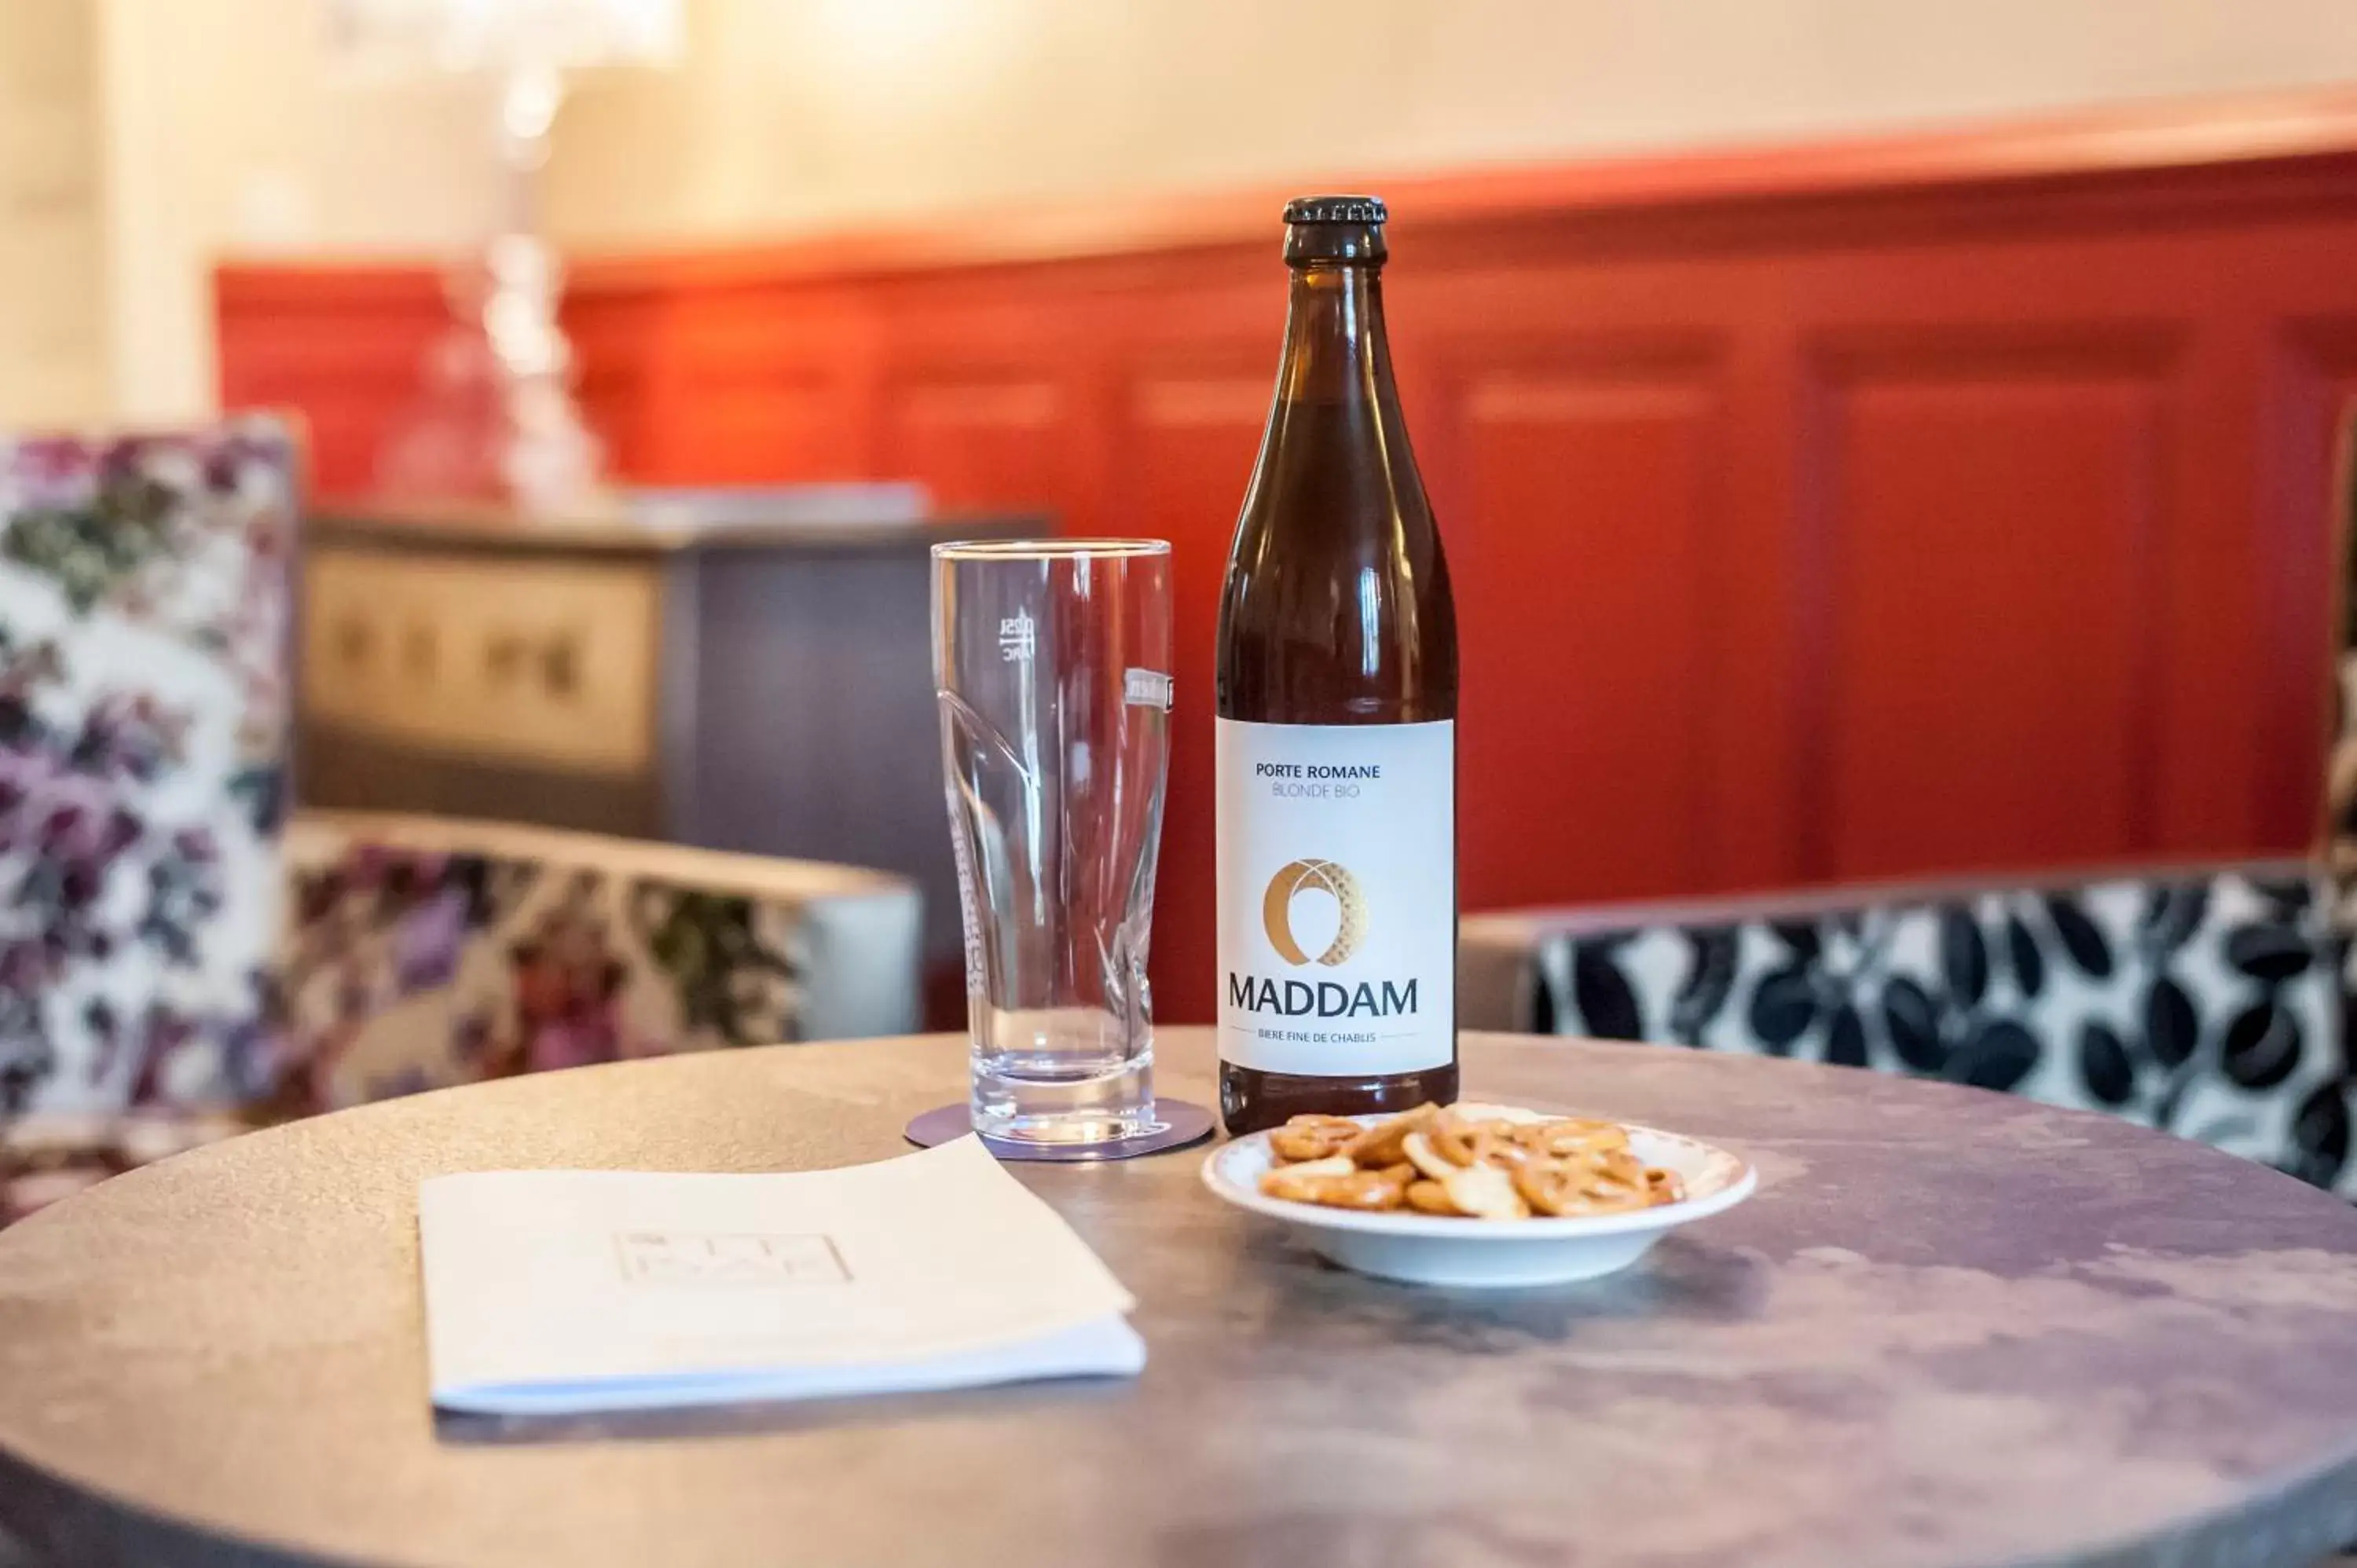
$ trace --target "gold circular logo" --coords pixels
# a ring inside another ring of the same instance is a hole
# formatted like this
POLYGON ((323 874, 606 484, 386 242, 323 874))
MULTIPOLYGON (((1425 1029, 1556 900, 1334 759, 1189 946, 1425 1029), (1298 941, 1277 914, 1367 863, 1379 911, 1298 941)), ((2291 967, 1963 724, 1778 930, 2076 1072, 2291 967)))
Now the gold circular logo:
POLYGON ((1313 961, 1329 968, 1345 962, 1361 943, 1365 933, 1366 908, 1363 894, 1351 873, 1339 864, 1325 860, 1306 859, 1290 863, 1278 871, 1268 885, 1264 900, 1264 926, 1272 946, 1288 963, 1298 966, 1313 961, 1292 934, 1290 913, 1294 896, 1304 890, 1324 890, 1336 898, 1340 918, 1334 939, 1313 961))

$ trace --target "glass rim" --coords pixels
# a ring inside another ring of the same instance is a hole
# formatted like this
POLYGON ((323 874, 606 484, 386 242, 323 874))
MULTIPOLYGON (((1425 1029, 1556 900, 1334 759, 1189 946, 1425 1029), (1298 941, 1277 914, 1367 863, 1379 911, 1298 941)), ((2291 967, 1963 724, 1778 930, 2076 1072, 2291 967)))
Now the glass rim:
POLYGON ((935 561, 985 561, 1036 562, 1058 560, 1108 560, 1168 556, 1171 552, 1170 542, 1157 539, 1096 537, 1092 538, 949 541, 933 544, 930 553, 935 561))

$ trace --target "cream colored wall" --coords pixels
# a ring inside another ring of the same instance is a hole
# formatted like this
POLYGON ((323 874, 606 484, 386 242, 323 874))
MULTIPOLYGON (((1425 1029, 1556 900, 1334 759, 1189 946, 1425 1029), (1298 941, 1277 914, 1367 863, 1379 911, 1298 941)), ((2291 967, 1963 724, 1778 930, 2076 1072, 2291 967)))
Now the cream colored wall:
POLYGON ((6 0, 0 4, 0 426, 77 423, 102 414, 108 403, 105 302, 99 280, 106 243, 100 160, 97 38, 86 0, 6 0))
POLYGON ((619 81, 586 90, 560 123, 551 210, 560 234, 585 246, 628 246, 796 231, 1114 189, 1204 188, 1243 181, 1317 184, 1402 170, 2035 113, 2104 101, 2357 79, 2357 6, 2347 0, 694 0, 692 67, 677 75, 619 81))
MULTIPOLYGON (((1269 182, 1321 184, 1405 170, 2037 113, 2091 102, 2357 80, 2357 6, 2347 0, 691 0, 692 59, 682 71, 585 83, 559 124, 549 203, 557 237, 581 248, 625 248, 748 238, 1094 194, 1269 182)), ((178 418, 211 403, 209 267, 223 252, 418 254, 469 242, 488 220, 496 189, 479 151, 485 108, 465 89, 361 85, 323 70, 315 0, 0 0, 0 419, 178 418)))
POLYGON ((107 297, 113 325, 114 412, 124 420, 172 420, 206 411, 214 402, 210 267, 221 253, 415 253, 469 244, 487 221, 494 189, 482 168, 481 138, 489 113, 473 89, 361 84, 325 69, 320 9, 310 0, 70 0, 98 11, 103 30, 106 204, 111 224, 107 297))

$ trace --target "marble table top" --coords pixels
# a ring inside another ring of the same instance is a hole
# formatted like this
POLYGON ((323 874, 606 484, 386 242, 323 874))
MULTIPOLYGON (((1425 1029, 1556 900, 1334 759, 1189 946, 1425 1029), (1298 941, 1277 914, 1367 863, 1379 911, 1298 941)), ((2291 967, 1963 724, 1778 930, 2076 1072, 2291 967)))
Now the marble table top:
MULTIPOLYGON (((1751 1203, 1674 1234, 1632 1273, 1587 1285, 1475 1294, 1391 1284, 1340 1273, 1197 1185, 1200 1149, 1118 1165, 1011 1167, 1069 1218, 1135 1294, 1151 1361, 1140 1379, 798 1407, 533 1423, 436 1418, 426 1402, 414 1220, 417 1180, 444 1171, 525 1166, 804 1169, 895 1155, 911 1113, 960 1091, 963 1042, 943 1037, 718 1053, 511 1079, 370 1107, 248 1136, 118 1178, 0 1234, 0 1523, 73 1563, 721 1563, 1491 1566, 2306 1563, 2357 1537, 2357 1214, 2280 1175, 2129 1125, 1982 1092, 1831 1068, 1648 1047, 1467 1036, 1466 1094, 1643 1120, 1738 1148, 1763 1174, 1751 1203)), ((1158 1044, 1170 1092, 1211 1099, 1209 1033, 1170 1028, 1158 1044)))

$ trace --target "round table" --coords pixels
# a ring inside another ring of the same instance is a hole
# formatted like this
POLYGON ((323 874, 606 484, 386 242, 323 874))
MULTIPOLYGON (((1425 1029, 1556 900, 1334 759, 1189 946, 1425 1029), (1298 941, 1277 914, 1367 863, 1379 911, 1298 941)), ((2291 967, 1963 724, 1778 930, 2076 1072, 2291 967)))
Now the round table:
MULTIPOLYGON (((1578 1109, 1678 1128, 1747 1153, 1764 1178, 1749 1204, 1676 1233, 1633 1272, 1587 1285, 1491 1294, 1440 1293, 1342 1273, 1199 1187, 1200 1149, 1117 1165, 1010 1167, 1069 1218, 1134 1293, 1151 1359, 1141 1378, 813 1405, 528 1423, 435 1417, 426 1403, 414 1217, 420 1177, 484 1167, 795 1170, 894 1156, 910 1114, 959 1090, 963 1042, 951 1036, 729 1052, 595 1068, 427 1094, 256 1133, 120 1177, 0 1234, 0 1521, 71 1561, 645 1563, 1343 1565, 2305 1563, 2357 1536, 2357 1215, 2281 1175, 2126 1124, 1996 1095, 1838 1069, 1640 1047, 1474 1036, 1464 1042, 1467 1095, 1578 1109)), ((1169 1028, 1160 1040, 1163 1083, 1189 1098, 1212 1093, 1208 1032, 1169 1028)))

